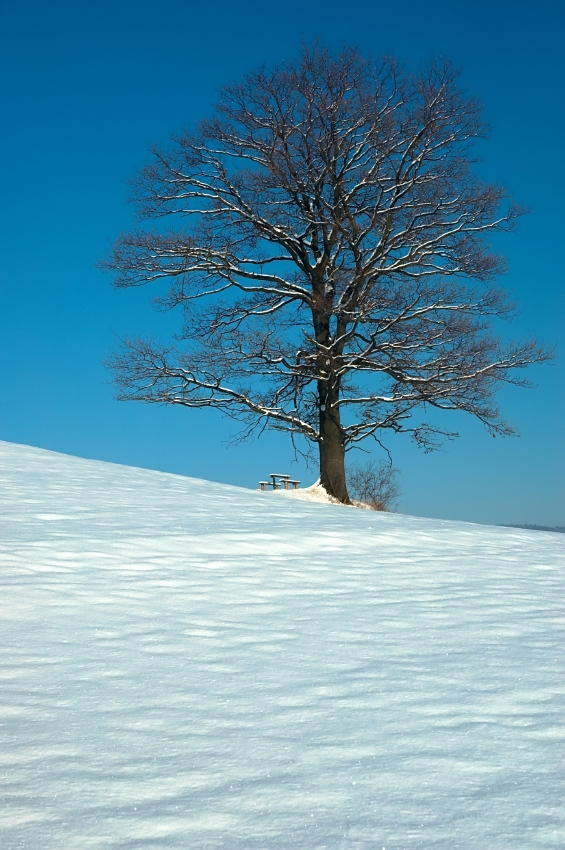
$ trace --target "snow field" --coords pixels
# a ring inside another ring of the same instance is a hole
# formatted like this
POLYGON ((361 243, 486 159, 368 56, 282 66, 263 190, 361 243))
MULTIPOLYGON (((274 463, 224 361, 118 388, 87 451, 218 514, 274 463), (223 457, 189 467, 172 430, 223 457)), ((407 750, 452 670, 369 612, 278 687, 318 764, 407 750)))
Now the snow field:
POLYGON ((180 848, 267 850, 382 850, 523 850, 565 847, 564 770, 564 542, 561 535, 383 514, 315 503, 0 443, 0 781, 0 845, 3 849, 180 848))

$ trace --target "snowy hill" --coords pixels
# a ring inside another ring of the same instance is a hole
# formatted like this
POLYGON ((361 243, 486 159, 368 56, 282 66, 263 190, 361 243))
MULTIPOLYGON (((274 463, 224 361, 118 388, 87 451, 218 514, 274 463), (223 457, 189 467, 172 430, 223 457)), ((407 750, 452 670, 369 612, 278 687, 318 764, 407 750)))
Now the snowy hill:
POLYGON ((0 847, 34 850, 120 848, 244 848, 248 850, 382 850, 490 850, 565 847, 563 616, 565 543, 561 535, 383 514, 308 502, 149 471, 79 459, 0 442, 0 749, 2 788, 0 847))

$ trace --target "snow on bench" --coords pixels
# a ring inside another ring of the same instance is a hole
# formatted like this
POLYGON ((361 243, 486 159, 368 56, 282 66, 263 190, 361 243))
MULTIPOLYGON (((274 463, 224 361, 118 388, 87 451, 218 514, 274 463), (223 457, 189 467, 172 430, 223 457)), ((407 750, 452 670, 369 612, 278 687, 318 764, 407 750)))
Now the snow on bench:
POLYGON ((268 487, 272 487, 273 491, 282 487, 283 489, 288 490, 289 488, 289 484, 292 484, 294 489, 298 489, 300 481, 289 478, 291 475, 275 473, 270 473, 269 476, 272 479, 271 482, 267 481, 260 481, 259 483, 261 491, 266 491, 268 487))

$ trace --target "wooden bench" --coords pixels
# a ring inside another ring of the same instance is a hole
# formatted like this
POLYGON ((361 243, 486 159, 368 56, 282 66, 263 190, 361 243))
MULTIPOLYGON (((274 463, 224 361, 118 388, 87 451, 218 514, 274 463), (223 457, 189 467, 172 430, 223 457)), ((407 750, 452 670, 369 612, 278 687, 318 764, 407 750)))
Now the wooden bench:
POLYGON ((300 481, 292 479, 286 474, 273 473, 269 474, 271 481, 260 481, 259 483, 261 491, 266 491, 268 487, 272 487, 274 491, 282 487, 283 489, 288 490, 289 488, 289 484, 292 484, 294 489, 298 489, 300 481))

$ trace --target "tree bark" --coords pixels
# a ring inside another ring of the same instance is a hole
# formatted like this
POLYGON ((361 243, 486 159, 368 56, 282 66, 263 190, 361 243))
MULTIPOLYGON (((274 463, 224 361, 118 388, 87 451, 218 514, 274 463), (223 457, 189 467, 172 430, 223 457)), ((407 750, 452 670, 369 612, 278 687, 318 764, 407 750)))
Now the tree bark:
POLYGON ((347 489, 345 470, 345 443, 340 421, 338 408, 333 408, 327 395, 320 407, 320 437, 319 441, 320 473, 320 482, 328 494, 345 504, 351 504, 347 489))

